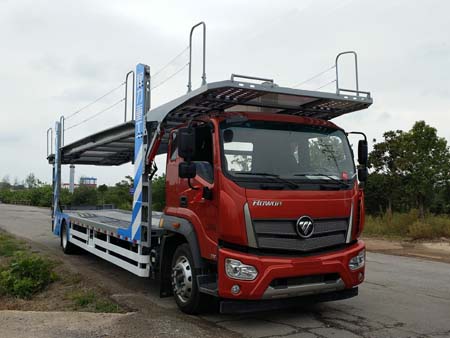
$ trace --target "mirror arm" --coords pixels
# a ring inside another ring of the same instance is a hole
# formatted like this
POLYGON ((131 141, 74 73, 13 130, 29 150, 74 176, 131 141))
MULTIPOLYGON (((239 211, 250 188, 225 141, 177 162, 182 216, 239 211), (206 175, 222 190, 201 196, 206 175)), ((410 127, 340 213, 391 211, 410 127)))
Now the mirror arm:
POLYGON ((188 178, 188 186, 193 190, 199 190, 199 188, 198 187, 194 187, 191 182, 191 180, 192 179, 188 178))
POLYGON ((348 136, 350 134, 354 134, 361 135, 363 136, 365 141, 367 142, 367 137, 365 133, 356 131, 350 131, 352 132, 347 132, 346 135, 348 136))

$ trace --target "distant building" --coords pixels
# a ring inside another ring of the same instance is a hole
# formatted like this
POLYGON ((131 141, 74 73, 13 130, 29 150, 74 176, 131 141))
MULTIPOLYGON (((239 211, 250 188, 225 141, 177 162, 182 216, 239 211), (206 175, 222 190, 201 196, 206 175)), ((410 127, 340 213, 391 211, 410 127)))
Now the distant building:
MULTIPOLYGON (((70 183, 62 183, 61 187, 64 189, 70 189, 70 183)), ((74 184, 74 188, 78 188, 79 186, 79 184, 74 184)))
POLYGON ((98 187, 97 186, 97 178, 93 177, 81 177, 80 180, 80 186, 86 186, 94 188, 98 187))
MULTIPOLYGON (((81 186, 85 186, 93 188, 97 188, 97 178, 93 177, 80 177, 80 183, 78 184, 74 184, 74 188, 77 188, 81 186)), ((62 183, 61 187, 64 189, 70 189, 70 187, 71 183, 62 183)))

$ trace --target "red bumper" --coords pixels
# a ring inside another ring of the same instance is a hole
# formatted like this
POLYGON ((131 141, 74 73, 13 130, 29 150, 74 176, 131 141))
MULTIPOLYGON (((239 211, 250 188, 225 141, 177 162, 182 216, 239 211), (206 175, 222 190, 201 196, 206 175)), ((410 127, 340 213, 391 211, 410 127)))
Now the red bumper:
POLYGON ((218 273, 219 277, 219 296, 224 298, 239 299, 250 299, 254 300, 262 298, 269 285, 274 279, 334 273, 338 273, 343 281, 347 289, 351 288, 361 283, 364 279, 365 267, 359 269, 354 271, 350 270, 348 266, 349 260, 358 254, 365 246, 364 242, 359 241, 350 247, 336 252, 314 256, 297 258, 279 257, 257 256, 222 248, 219 251, 219 269, 218 273), (245 281, 233 279, 227 276, 225 272, 225 258, 230 258, 238 260, 245 264, 254 265, 258 271, 258 275, 256 279, 252 281, 245 281), (231 293, 232 286, 237 284, 240 288, 240 292, 236 294, 231 293))

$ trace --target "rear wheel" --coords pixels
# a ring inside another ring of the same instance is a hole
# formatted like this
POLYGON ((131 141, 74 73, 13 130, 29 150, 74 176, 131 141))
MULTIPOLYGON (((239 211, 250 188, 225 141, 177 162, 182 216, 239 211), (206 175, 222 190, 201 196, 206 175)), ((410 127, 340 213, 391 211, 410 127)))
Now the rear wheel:
POLYGON ((68 237, 68 235, 67 226, 65 222, 62 222, 61 227, 61 245, 62 249, 65 254, 72 254, 76 252, 76 246, 69 242, 68 237))
POLYGON ((179 245, 175 252, 172 261, 172 273, 171 277, 172 283, 172 287, 175 300, 179 308, 184 312, 190 314, 195 314, 199 312, 202 304, 203 295, 199 292, 196 277, 196 273, 194 268, 192 255, 188 244, 179 245))

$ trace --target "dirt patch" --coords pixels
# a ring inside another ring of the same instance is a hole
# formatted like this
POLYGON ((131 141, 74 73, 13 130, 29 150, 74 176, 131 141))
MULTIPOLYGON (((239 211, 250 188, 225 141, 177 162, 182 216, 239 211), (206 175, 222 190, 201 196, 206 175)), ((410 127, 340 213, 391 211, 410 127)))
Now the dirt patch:
POLYGON ((0 311, 0 327, 2 327, 2 332, 7 334, 7 337, 12 338, 30 337, 37 338, 59 337, 74 338, 101 337, 111 337, 114 332, 114 324, 118 320, 127 315, 121 314, 111 314, 60 312, 41 312, 29 311, 25 312, 19 311, 0 311))
POLYGON ((397 240, 378 238, 365 237, 363 239, 366 245, 368 251, 404 256, 415 257, 441 262, 450 263, 450 241, 446 239, 442 239, 439 241, 430 242, 408 241, 397 240))

